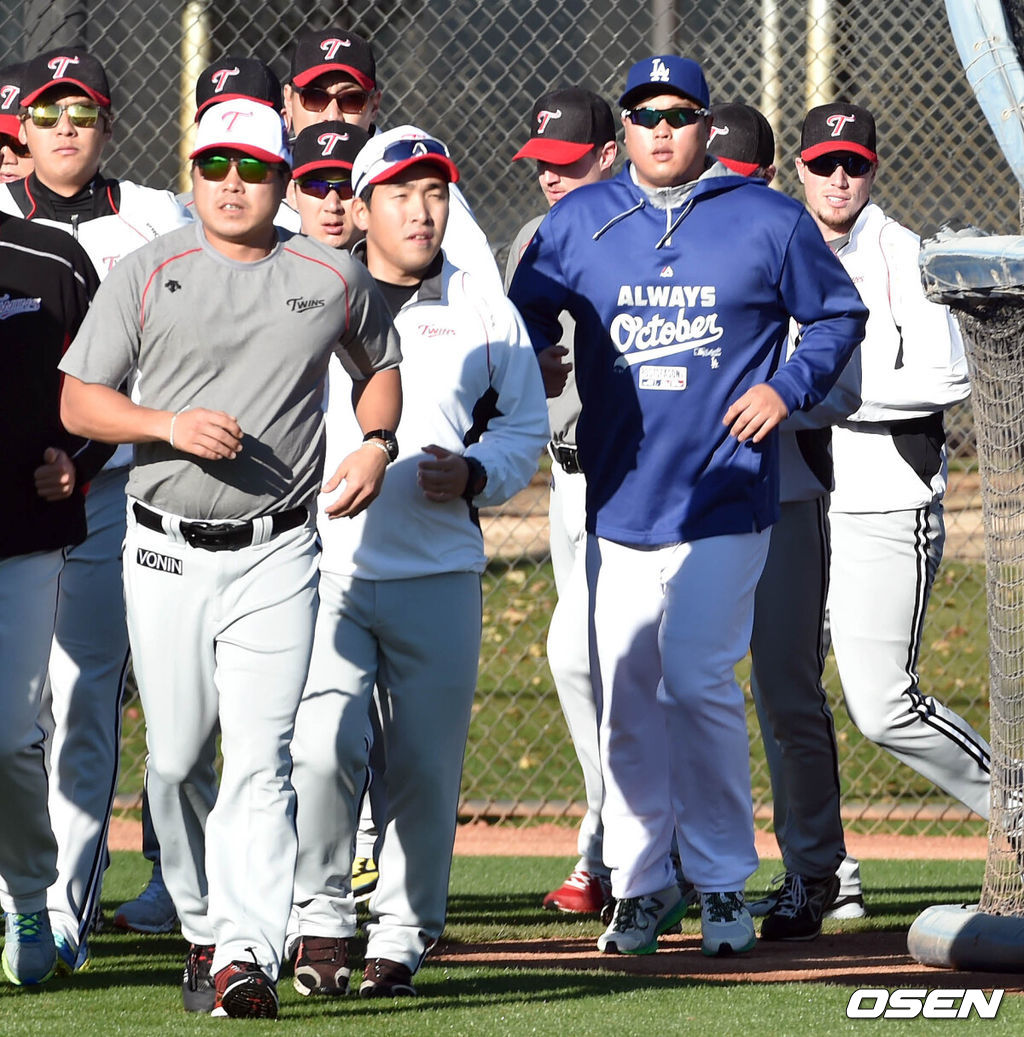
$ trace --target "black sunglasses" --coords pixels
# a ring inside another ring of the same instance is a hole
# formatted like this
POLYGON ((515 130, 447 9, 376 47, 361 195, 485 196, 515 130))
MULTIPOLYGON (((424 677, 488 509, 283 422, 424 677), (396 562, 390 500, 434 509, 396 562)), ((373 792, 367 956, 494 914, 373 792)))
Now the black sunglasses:
POLYGON ((320 199, 325 199, 331 191, 336 191, 342 201, 349 200, 354 196, 350 179, 336 180, 313 177, 301 177, 296 182, 299 190, 305 194, 320 199))
POLYGON ((824 177, 831 176, 837 167, 841 166, 847 175, 854 178, 860 178, 868 174, 873 167, 874 163, 866 157, 858 154, 847 152, 841 152, 822 155, 810 160, 804 160, 804 166, 817 176, 824 177))
POLYGON ((253 157, 231 157, 217 154, 201 155, 195 159, 195 163, 204 179, 213 182, 223 181, 227 176, 232 165, 236 167, 241 181, 250 184, 259 184, 267 182, 272 170, 272 164, 253 157))
POLYGON ((28 146, 20 142, 16 137, 5 135, 0 135, 0 148, 8 148, 17 158, 27 158, 30 154, 28 146))
POLYGON ((671 128, 676 129, 693 124, 700 118, 710 114, 708 110, 703 108, 696 109, 681 107, 658 109, 646 107, 626 111, 626 117, 634 124, 653 130, 662 120, 666 121, 671 128))
POLYGON ((297 89, 302 107, 308 111, 318 113, 324 111, 333 101, 337 100, 340 111, 345 114, 354 115, 362 113, 366 107, 370 96, 367 92, 359 90, 333 94, 324 89, 313 87, 297 89))

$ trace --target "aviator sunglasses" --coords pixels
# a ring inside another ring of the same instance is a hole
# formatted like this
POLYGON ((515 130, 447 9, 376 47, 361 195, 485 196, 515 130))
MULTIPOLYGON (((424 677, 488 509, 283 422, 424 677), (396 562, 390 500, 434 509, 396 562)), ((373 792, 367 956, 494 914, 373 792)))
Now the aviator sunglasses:
POLYGON ((28 146, 20 142, 17 138, 6 135, 0 135, 0 148, 8 148, 17 158, 25 158, 29 157, 30 153, 28 146))
POLYGON ((302 177, 297 180, 297 187, 304 194, 320 199, 325 199, 331 191, 336 191, 342 201, 349 200, 354 196, 350 179, 338 180, 314 177, 302 177))
POLYGON ((28 110, 29 116, 36 127, 43 128, 51 128, 57 125, 62 115, 66 112, 69 120, 72 125, 79 128, 92 128, 96 126, 99 120, 101 109, 98 105, 82 102, 74 102, 64 105, 54 103, 34 105, 30 106, 28 110))
POLYGON ((232 165, 236 167, 241 181, 250 184, 264 184, 270 176, 272 167, 270 163, 251 157, 231 157, 215 154, 201 156, 195 159, 195 163, 204 179, 215 182, 223 181, 227 176, 232 165))
POLYGON ((337 94, 333 94, 324 89, 313 87, 297 89, 302 107, 308 111, 318 113, 324 111, 333 101, 337 100, 340 111, 345 114, 354 115, 360 114, 365 108, 369 99, 369 94, 364 91, 351 91, 337 94))
POLYGON ((809 160, 804 160, 804 166, 817 176, 824 177, 831 176, 837 167, 841 166, 848 177, 862 178, 873 168, 873 163, 866 157, 855 153, 843 152, 822 155, 809 160))
POLYGON ((676 129, 693 124, 700 118, 710 114, 709 110, 704 108, 695 109, 682 107, 663 109, 656 109, 647 107, 629 110, 625 113, 627 118, 635 125, 650 129, 654 129, 662 120, 666 121, 671 128, 676 129))

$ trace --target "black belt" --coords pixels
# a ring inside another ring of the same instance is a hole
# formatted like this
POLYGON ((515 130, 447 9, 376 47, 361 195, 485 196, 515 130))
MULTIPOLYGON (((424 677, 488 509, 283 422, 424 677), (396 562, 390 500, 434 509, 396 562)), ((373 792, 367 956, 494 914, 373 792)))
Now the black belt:
MULTIPOLYGON (((180 532, 190 546, 211 551, 233 550, 252 545, 255 525, 252 520, 229 524, 223 522, 193 521, 179 522, 180 532)), ((272 536, 300 526, 308 519, 307 508, 299 507, 272 515, 272 536)), ((136 501, 132 506, 136 519, 140 525, 157 532, 164 532, 162 516, 136 501)))
POLYGON ((579 462, 577 448, 556 444, 552 441, 548 445, 548 450, 554 461, 558 463, 567 474, 578 474, 582 472, 579 462))

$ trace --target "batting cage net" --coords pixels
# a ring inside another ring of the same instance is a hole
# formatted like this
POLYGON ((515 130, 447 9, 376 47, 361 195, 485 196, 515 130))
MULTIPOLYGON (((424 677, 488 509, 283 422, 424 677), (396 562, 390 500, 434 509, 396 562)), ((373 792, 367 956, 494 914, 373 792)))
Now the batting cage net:
MULTIPOLYGON (((779 190, 800 194, 793 165, 803 113, 812 105, 842 98, 868 105, 877 116, 882 164, 873 197, 893 216, 927 237, 945 223, 998 230, 1017 225, 1017 191, 966 83, 941 5, 927 0, 730 0, 560 0, 350 0, 214 0, 180 3, 165 0, 27 0, 0 6, 0 42, 8 61, 22 60, 50 46, 83 42, 104 62, 112 83, 116 124, 104 171, 155 187, 182 189, 192 123, 194 77, 205 63, 226 54, 259 56, 286 80, 292 38, 302 26, 344 25, 373 40, 383 92, 381 123, 415 122, 447 141, 462 171, 462 185, 500 260, 519 227, 544 208, 531 163, 510 161, 527 137, 532 103, 542 92, 570 82, 590 87, 615 103, 631 63, 648 54, 674 51, 702 61, 716 102, 745 100, 763 109, 776 130, 779 190)), ((554 598, 547 534, 547 468, 544 461, 532 485, 503 508, 481 516, 491 563, 484 577, 485 626, 479 685, 463 781, 463 816, 514 819, 577 817, 582 809, 583 783, 546 663, 545 638, 554 598)), ((944 701, 982 733, 988 733, 989 689, 981 499, 970 406, 946 414, 950 461, 945 559, 934 588, 919 666, 923 692, 944 701)), ((966 809, 861 735, 849 720, 831 662, 826 677, 837 721, 846 818, 850 828, 939 834, 984 830, 966 809)), ((137 804, 145 758, 144 721, 134 696, 125 703, 120 801, 127 810, 137 804)), ((770 786, 754 713, 750 708, 752 775, 758 817, 771 823, 770 786)))
POLYGON ((961 322, 967 342, 984 509, 988 595, 991 737, 993 763, 989 841, 985 877, 979 909, 986 914, 1024 916, 1024 683, 1024 423, 1020 409, 1024 394, 1024 294, 975 305, 961 312, 961 322))

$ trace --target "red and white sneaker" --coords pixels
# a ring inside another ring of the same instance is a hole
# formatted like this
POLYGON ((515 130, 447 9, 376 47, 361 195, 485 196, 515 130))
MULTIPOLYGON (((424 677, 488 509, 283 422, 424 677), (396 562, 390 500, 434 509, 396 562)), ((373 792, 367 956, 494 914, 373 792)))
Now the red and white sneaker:
POLYGON ((251 962, 233 961, 215 974, 216 1001, 211 1015, 215 1017, 246 1018, 276 1018, 278 1014, 278 996, 274 982, 265 974, 258 964, 251 962))
POLYGON ((543 901, 543 908, 551 910, 557 910, 568 913, 599 915, 603 907, 611 898, 611 886, 609 877, 593 874, 577 866, 561 886, 546 895, 543 901))

